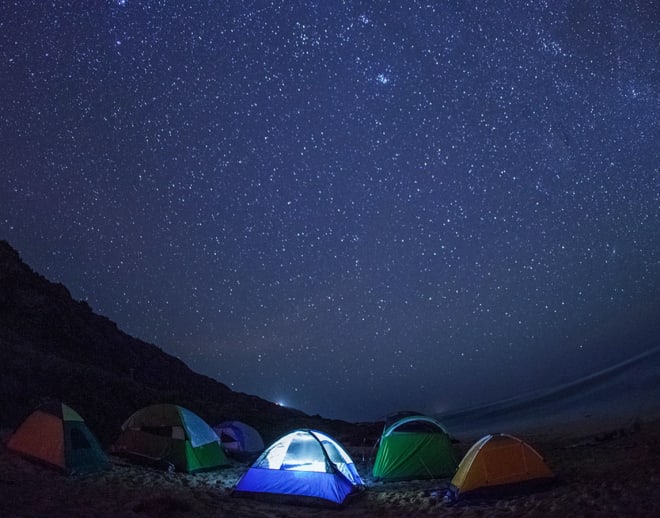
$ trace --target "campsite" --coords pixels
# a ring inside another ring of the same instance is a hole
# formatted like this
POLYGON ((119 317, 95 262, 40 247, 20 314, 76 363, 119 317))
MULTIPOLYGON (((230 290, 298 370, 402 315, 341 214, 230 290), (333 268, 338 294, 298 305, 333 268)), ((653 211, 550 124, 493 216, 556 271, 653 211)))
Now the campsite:
POLYGON ((660 478, 660 424, 657 413, 657 368, 660 351, 656 350, 586 380, 552 392, 441 417, 398 411, 378 422, 352 423, 311 416, 235 391, 198 374, 154 346, 129 337, 107 319, 94 314, 87 305, 74 301, 64 286, 52 284, 30 270, 7 244, 0 244, 0 284, 11 303, 0 307, 0 380, 5 398, 0 399, 0 515, 12 517, 125 516, 131 517, 412 516, 650 516, 660 514, 657 489, 660 478), (485 481, 470 471, 472 465, 496 475, 485 481), (622 396, 636 404, 613 406, 613 401, 623 402, 622 396))
POLYGON ((532 1, 126 0, 7 0, 0 2, 2 91, 0 105, 0 518, 177 518, 660 517, 660 0, 532 1))
MULTIPOLYGON (((463 517, 530 516, 653 516, 660 512, 657 489, 660 478, 660 422, 649 422, 596 435, 581 435, 580 429, 564 429, 565 434, 524 438, 540 452, 557 477, 555 481, 544 487, 481 496, 450 504, 441 497, 449 482, 449 478, 389 482, 375 481, 371 473, 373 458, 373 447, 347 448, 367 487, 339 509, 236 497, 232 495, 234 486, 249 467, 249 463, 230 459, 228 466, 221 469, 191 473, 165 470, 161 467, 138 465, 110 454, 110 468, 84 475, 70 476, 27 460, 9 451, 4 445, 0 449, 0 463, 3 467, 0 483, 0 512, 5 516, 64 516, 205 517, 229 515, 238 517, 303 516, 431 516, 435 515, 463 517)), ((458 456, 468 451, 470 440, 454 443, 458 456)), ((10 431, 3 430, 3 445, 10 431)))

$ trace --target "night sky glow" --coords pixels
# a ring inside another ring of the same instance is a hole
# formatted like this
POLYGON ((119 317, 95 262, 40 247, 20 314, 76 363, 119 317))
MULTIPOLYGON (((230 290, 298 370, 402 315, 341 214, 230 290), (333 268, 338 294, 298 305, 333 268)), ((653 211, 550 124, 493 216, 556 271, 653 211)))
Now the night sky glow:
POLYGON ((136 1, 79 2, 18 0, 0 4, 0 154, 0 233, 34 270, 63 285, 130 334, 150 342, 232 388, 323 416, 365 421, 399 409, 439 412, 494 400, 572 380, 659 345, 660 327, 660 9, 655 1, 318 1, 136 1))

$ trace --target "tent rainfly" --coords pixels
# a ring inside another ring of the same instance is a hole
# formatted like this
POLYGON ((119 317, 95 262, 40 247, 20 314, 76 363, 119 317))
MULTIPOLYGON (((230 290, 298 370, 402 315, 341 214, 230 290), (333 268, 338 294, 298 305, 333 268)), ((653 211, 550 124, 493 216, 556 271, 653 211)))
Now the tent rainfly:
POLYGON ((131 415, 123 424, 121 433, 113 448, 116 453, 123 454, 137 461, 167 463, 178 471, 193 472, 213 469, 228 465, 227 459, 222 450, 218 436, 204 420, 191 411, 181 406, 170 404, 158 404, 145 407, 131 415))
POLYGON ((256 460, 236 485, 232 494, 238 496, 268 497, 293 503, 321 504, 334 506, 343 504, 348 496, 362 489, 364 485, 350 457, 340 444, 324 433, 314 430, 301 429, 292 432, 282 437, 269 446, 256 460))
POLYGON ((223 450, 229 456, 241 460, 254 460, 264 449, 264 443, 262 437, 256 429, 240 421, 226 421, 212 427, 220 439, 223 450))
POLYGON ((376 480, 393 481, 450 477, 456 469, 457 463, 451 440, 447 432, 439 422, 431 417, 420 415, 408 415, 386 425, 379 442, 379 446, 373 468, 372 474, 376 480))
POLYGON ((497 488, 501 489, 505 486, 514 487, 518 485, 530 482, 547 481, 555 476, 536 450, 522 440, 507 434, 494 434, 483 437, 471 447, 460 462, 458 469, 451 482, 445 500, 454 501, 464 494, 491 488, 497 488))
POLYGON ((29 415, 10 438, 7 445, 9 449, 26 457, 59 469, 68 474, 77 474, 101 471, 109 467, 108 459, 94 436, 78 413, 66 404, 58 401, 51 401, 36 409, 33 413, 29 415))

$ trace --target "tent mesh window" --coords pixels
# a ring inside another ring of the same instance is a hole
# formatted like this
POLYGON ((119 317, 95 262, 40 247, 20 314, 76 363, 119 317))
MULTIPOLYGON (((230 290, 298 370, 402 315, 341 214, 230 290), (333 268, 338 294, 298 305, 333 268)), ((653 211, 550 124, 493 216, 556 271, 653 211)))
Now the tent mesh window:
POLYGON ((413 433, 437 433, 440 431, 437 426, 425 421, 410 421, 412 422, 405 423, 400 426, 396 428, 396 432, 406 433, 404 432, 413 433))
POLYGON ((71 446, 73 450, 88 449, 92 447, 89 442, 83 433, 78 429, 73 428, 70 433, 71 441, 71 446))
POLYGON ((171 438, 173 435, 173 431, 171 426, 143 426, 139 429, 143 432, 158 436, 171 438))

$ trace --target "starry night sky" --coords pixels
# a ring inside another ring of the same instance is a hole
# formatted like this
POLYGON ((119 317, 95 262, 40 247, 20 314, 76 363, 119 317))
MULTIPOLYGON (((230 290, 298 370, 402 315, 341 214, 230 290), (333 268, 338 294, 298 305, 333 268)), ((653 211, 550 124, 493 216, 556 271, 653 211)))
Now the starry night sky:
POLYGON ((376 1, 17 1, 0 3, 0 162, 0 233, 35 271, 68 287, 74 297, 118 323, 121 329, 183 359, 191 368, 239 390, 325 417, 366 420, 403 408, 437 413, 570 381, 660 344, 660 11, 655 1, 376 1))

